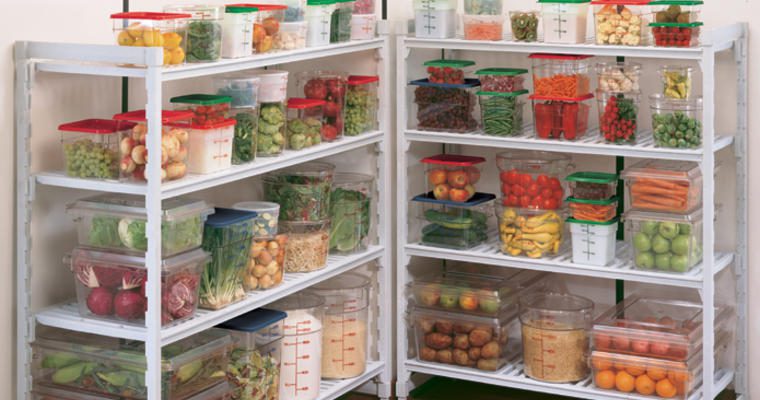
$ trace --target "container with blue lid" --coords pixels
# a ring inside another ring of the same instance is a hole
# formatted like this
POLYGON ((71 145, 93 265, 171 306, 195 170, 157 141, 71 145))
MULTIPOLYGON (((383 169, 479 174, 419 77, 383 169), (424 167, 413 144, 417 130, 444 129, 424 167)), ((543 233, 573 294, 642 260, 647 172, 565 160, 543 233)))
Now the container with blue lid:
POLYGON ((437 200, 432 192, 417 196, 411 200, 417 204, 417 217, 422 223, 421 227, 420 242, 425 245, 453 249, 468 249, 484 243, 487 239, 487 232, 495 227, 494 214, 493 208, 496 195, 477 192, 466 202, 455 202, 448 200, 437 200))
POLYGON ((427 78, 409 82, 410 88, 414 101, 414 107, 409 115, 416 115, 416 125, 408 128, 424 131, 467 133, 477 131, 479 124, 475 117, 475 112, 477 104, 477 98, 475 94, 480 85, 480 81, 476 79, 465 78, 463 83, 440 83, 432 82, 427 78))
POLYGON ((230 208, 215 208, 215 212, 206 220, 203 239, 203 243, 204 247, 219 247, 223 246, 253 237, 253 228, 254 222, 258 214, 253 211, 232 209, 230 208))

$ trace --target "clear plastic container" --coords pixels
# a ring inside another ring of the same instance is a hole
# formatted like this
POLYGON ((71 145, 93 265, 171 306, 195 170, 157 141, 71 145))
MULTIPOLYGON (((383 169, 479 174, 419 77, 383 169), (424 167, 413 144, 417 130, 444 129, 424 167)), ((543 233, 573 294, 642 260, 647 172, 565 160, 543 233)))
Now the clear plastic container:
POLYGON ((421 221, 420 243, 429 246, 464 250, 480 245, 487 240, 489 230, 493 227, 492 211, 495 198, 494 194, 476 193, 467 203, 460 203, 438 200, 428 194, 416 196, 412 200, 418 204, 417 218, 421 221))
POLYGON ((426 78, 409 82, 414 88, 414 108, 410 115, 416 115, 416 129, 423 131, 466 133, 475 132, 479 126, 475 116, 477 101, 476 93, 479 87, 479 81, 475 79, 466 79, 464 84, 455 85, 451 84, 438 84, 430 82, 426 78))
POLYGON ((636 143, 638 132, 638 121, 640 93, 604 92, 598 89, 596 95, 598 105, 599 121, 599 129, 606 142, 618 144, 631 143, 636 143))
POLYGON ((519 352, 519 327, 515 314, 502 313, 497 317, 487 317, 419 308, 414 308, 410 315, 416 343, 417 356, 420 361, 474 368, 485 371, 496 371, 502 368, 510 358, 519 352))
POLYGON ((213 77, 213 85, 218 95, 231 97, 231 108, 255 108, 258 104, 258 94, 260 83, 260 78, 256 76, 237 74, 221 76, 213 77))
POLYGON ((285 19, 285 13, 288 6, 280 4, 242 3, 244 4, 230 4, 227 6, 232 6, 253 7, 258 9, 257 18, 254 24, 253 31, 253 45, 256 53, 266 53, 272 50, 274 38, 279 30, 281 24, 285 19))
POLYGON ((230 354, 230 363, 227 369, 227 379, 235 388, 233 399, 248 399, 275 400, 279 398, 279 386, 281 362, 281 347, 284 336, 284 320, 288 315, 284 312, 260 308, 234 318, 218 326, 226 331, 231 335, 233 344, 230 354))
POLYGON ((652 31, 653 42, 656 47, 695 47, 699 45, 700 41, 700 35, 703 22, 692 22, 690 23, 650 23, 649 26, 652 31))
POLYGON ((367 250, 371 228, 371 217, 372 201, 374 190, 374 176, 356 173, 336 173, 333 178, 332 189, 330 199, 330 218, 331 222, 330 241, 330 251, 340 253, 352 253, 367 250))
MULTIPOLYGON (((121 339, 59 329, 40 325, 36 330, 36 341, 31 345, 34 353, 32 371, 35 384, 40 384, 92 393, 101 396, 110 396, 117 392, 127 399, 147 399, 147 390, 144 379, 146 370, 145 347, 142 341, 121 339)), ((224 382, 231 342, 230 336, 223 330, 209 329, 162 348, 162 363, 160 367, 162 376, 161 397, 168 399, 182 399, 224 382)))
POLYGON ((643 46, 646 38, 650 14, 648 4, 650 0, 592 0, 595 25, 595 41, 597 45, 643 46))
MULTIPOLYGON (((455 7, 453 8, 440 9, 432 8, 421 8, 415 9, 415 37, 420 38, 431 38, 438 39, 453 38, 456 33, 456 22, 457 16, 455 7)), ((438 3, 434 1, 423 1, 421 2, 415 2, 415 4, 419 3, 430 4, 438 3)))
POLYGON ((589 350, 589 333, 592 323, 594 302, 583 297, 568 294, 546 293, 534 293, 520 297, 519 304, 520 308, 519 317, 522 327, 522 333, 524 372, 528 377, 541 381, 553 383, 562 383, 575 382, 585 379, 589 373, 587 361, 589 350))
POLYGON ((503 15, 503 0, 463 0, 463 8, 465 14, 474 15, 503 15))
POLYGON ((224 17, 224 6, 207 5, 172 5, 164 7, 165 12, 187 13, 191 15, 186 27, 187 33, 187 40, 185 48, 188 63, 209 62, 217 61, 221 59, 222 47, 222 21, 224 17))
POLYGON ((657 69, 663 84, 662 94, 667 98, 681 100, 685 100, 691 98, 693 68, 688 66, 674 65, 667 65, 657 69))
POLYGON ((496 163, 500 172, 499 176, 503 205, 513 207, 534 208, 556 210, 562 206, 565 192, 562 183, 565 175, 573 166, 568 155, 557 153, 534 151, 518 151, 508 151, 497 154, 496 163))
POLYGON ((335 0, 334 7, 331 16, 330 43, 337 43, 350 41, 351 37, 351 22, 355 0, 335 0))
POLYGON ((650 96, 650 107, 652 115, 652 125, 655 147, 682 148, 699 148, 702 143, 702 113, 703 105, 701 97, 689 98, 681 100, 670 98, 664 95, 656 94, 650 96))
POLYGON ((653 15, 652 22, 661 23, 689 23, 699 21, 700 12, 704 2, 700 0, 656 0, 648 2, 653 15))
POLYGON ((274 38, 273 45, 273 49, 278 50, 291 50, 302 49, 306 47, 307 27, 307 21, 299 21, 297 22, 286 22, 281 24, 279 31, 274 38))
POLYGON ((576 98, 530 95, 533 105, 535 136, 540 139, 562 139, 570 141, 578 140, 588 134, 590 113, 594 96, 592 93, 576 98))
POLYGON ((295 98, 291 97, 288 101, 288 112, 286 135, 287 148, 293 150, 299 150, 317 145, 322 142, 321 134, 322 130, 323 112, 326 102, 323 100, 299 98, 295 98))
POLYGON ((306 15, 306 19, 308 23, 308 27, 306 43, 307 47, 315 47, 328 45, 330 43, 331 27, 331 18, 334 7, 334 0, 307 0, 306 15))
POLYGON ((416 10, 456 10, 457 6, 457 0, 413 0, 413 8, 416 10))
POLYGON ((163 65, 177 65, 185 63, 186 43, 186 25, 190 14, 182 13, 136 12, 113 13, 110 17, 114 22, 113 29, 116 34, 117 44, 121 46, 146 47, 164 47, 163 65))
POLYGON ((575 44, 585 43, 586 39, 587 17, 590 0, 538 0, 541 7, 541 18, 543 22, 544 42, 548 43, 575 44))
MULTIPOLYGON (((179 179, 187 175, 187 157, 189 150, 189 133, 187 129, 169 126, 179 124, 188 124, 193 116, 193 112, 185 111, 162 111, 161 120, 162 126, 162 164, 161 177, 162 181, 179 179)), ((146 168, 148 160, 146 140, 148 132, 145 110, 138 110, 114 115, 112 119, 137 123, 131 130, 122 132, 119 145, 121 162, 120 167, 121 174, 131 181, 146 182, 146 168)))
POLYGON ((528 72, 528 69, 506 68, 486 68, 477 70, 475 74, 480 81, 482 91, 487 92, 495 92, 504 93, 519 92, 525 89, 525 76, 528 72))
POLYGON ((200 126, 213 125, 229 119, 232 99, 230 96, 199 94, 190 94, 171 98, 170 102, 175 105, 173 109, 182 111, 187 110, 193 113, 191 124, 200 126))
POLYGON ((211 388, 197 394, 184 399, 182 400, 232 400, 234 396, 235 389, 226 382, 222 382, 211 388))
POLYGON ((272 288, 280 284, 283 279, 285 257, 288 237, 284 233, 273 237, 254 237, 250 249, 249 257, 243 278, 243 285, 247 291, 258 290, 264 290, 272 288))
POLYGON ((565 179, 568 183, 570 194, 574 199, 595 200, 604 200, 616 195, 617 191, 618 178, 617 174, 597 172, 587 172, 577 172, 567 176, 565 179))
POLYGON ((286 102, 288 81, 289 72, 284 70, 266 69, 268 70, 257 70, 250 73, 260 79, 258 93, 258 99, 259 103, 269 103, 286 102))
POLYGON ((615 259, 616 249, 616 235, 618 227, 618 221, 614 216, 610 220, 601 222, 597 221, 581 220, 570 218, 566 221, 570 229, 572 244, 572 260, 575 264, 599 266, 605 266, 611 263, 615 259))
POLYGON ((283 0, 283 4, 287 6, 285 13, 283 22, 287 23, 294 22, 300 22, 304 21, 307 0, 283 0))
POLYGON ((626 237, 633 250, 631 256, 633 262, 637 269, 649 270, 654 269, 665 272, 686 273, 702 260, 702 210, 698 209, 692 213, 686 215, 655 212, 628 211, 625 215, 627 226, 627 232, 626 237))
MULTIPOLYGON (((76 247, 65 260, 74 275, 80 316, 87 318, 96 318, 144 325, 147 300, 144 294, 147 275, 145 256, 136 256, 93 250, 86 247, 76 247)), ((164 259, 161 266, 161 319, 164 326, 190 318, 195 314, 198 305, 200 276, 209 259, 208 254, 199 249, 164 259)))
POLYGON ((452 84, 457 85, 465 83, 465 76, 471 74, 474 68, 475 62, 468 60, 444 59, 425 61, 423 64, 426 68, 428 75, 427 81, 431 83, 446 84, 452 84))
POLYGON ((643 160, 623 170, 622 176, 629 191, 629 197, 632 209, 648 211, 680 213, 687 213, 702 206, 702 175, 698 164, 689 162, 682 162, 670 160, 643 160))
POLYGON ((342 137, 344 130, 346 96, 348 75, 344 72, 332 71, 316 70, 301 73, 298 77, 298 87, 302 88, 303 93, 306 98, 313 99, 324 100, 326 103, 324 107, 324 117, 322 131, 322 139, 325 141, 332 141, 342 137))
POLYGON ((82 178, 90 178, 104 180, 119 180, 121 176, 119 167, 120 157, 119 148, 121 137, 130 133, 135 124, 128 122, 100 119, 88 119, 59 125, 58 129, 61 133, 61 139, 66 175, 71 177, 82 178))
POLYGON ((313 400, 319 397, 321 379, 323 326, 325 299, 312 293, 301 292, 286 297, 271 304, 270 308, 287 312, 287 317, 284 321, 284 333, 281 349, 280 399, 292 400, 313 400))
POLYGON ((280 209, 280 205, 272 202, 254 201, 248 201, 244 202, 240 202, 233 205, 234 209, 249 211, 257 213, 254 223, 253 229, 255 238, 271 238, 278 234, 278 221, 280 209))
POLYGON ((516 136, 522 134, 523 130, 523 111, 525 103, 523 99, 528 92, 527 89, 513 92, 495 92, 479 91, 478 93, 481 116, 481 123, 484 134, 498 136, 516 136))
POLYGON ((550 210, 542 210, 530 208, 519 208, 497 205, 496 211, 499 227, 500 249, 503 253, 514 257, 521 256, 526 256, 530 258, 537 258, 550 257, 558 254, 563 243, 566 238, 564 223, 564 219, 561 212, 550 210))
POLYGON ((263 179, 263 188, 265 200, 280 204, 280 221, 320 221, 329 218, 330 192, 335 168, 333 164, 314 161, 279 170, 265 175, 263 179))
POLYGON ((375 131, 379 129, 378 115, 379 101, 378 90, 379 80, 379 76, 368 76, 350 75, 347 80, 347 87, 345 113, 344 136, 354 136, 365 133, 375 131))
POLYGON ((538 41, 538 29, 540 14, 538 11, 509 11, 510 23, 512 36, 512 40, 520 42, 534 42, 538 41))
POLYGON ((253 41, 253 27, 256 20, 256 14, 259 10, 254 7, 241 7, 227 6, 225 10, 222 27, 222 33, 223 37, 221 54, 223 58, 239 58, 252 55, 254 51, 253 41))
MULTIPOLYGON (((107 250, 128 251, 139 253, 147 252, 147 238, 145 231, 147 216, 144 197, 127 195, 105 194, 86 198, 68 205, 66 212, 72 216, 77 226, 79 245, 107 250)), ((181 197, 162 201, 161 228, 161 249, 163 257, 169 257, 199 247, 202 243, 204 224, 208 216, 214 212, 213 208, 203 201, 181 197)))
POLYGON ((462 22, 465 40, 499 41, 503 39, 503 26, 506 18, 502 15, 472 15, 464 14, 462 17, 462 22))
POLYGON ((323 320, 322 362, 321 375, 322 379, 343 379, 352 378, 360 375, 364 372, 369 354, 368 349, 368 332, 369 328, 368 315, 370 300, 370 279, 357 273, 345 273, 313 286, 309 290, 325 299, 325 314, 323 320))
POLYGON ((546 96, 557 98, 574 99, 588 95, 591 91, 590 87, 591 67, 589 55, 566 55, 556 54, 534 53, 528 57, 532 59, 532 69, 534 90, 533 94, 537 96, 546 96))
POLYGON ((569 211, 572 218, 583 221, 598 222, 608 222, 615 218, 617 214, 618 198, 614 196, 609 198, 600 200, 579 199, 572 197, 567 198, 569 211))
POLYGON ((375 0, 356 0, 353 6, 353 14, 358 15, 368 15, 370 14, 375 15, 375 0))
POLYGON ((628 61, 623 62, 608 62, 596 64, 596 70, 598 81, 598 88, 604 92, 638 93, 640 90, 641 64, 628 61))
POLYGON ((284 268, 286 272, 309 272, 319 270, 323 268, 327 265, 327 258, 329 250, 330 238, 330 219, 318 221, 280 221, 280 232, 288 235, 288 243, 286 247, 286 252, 284 268))
POLYGON ((257 124, 257 134, 256 155, 260 157, 267 157, 280 155, 286 147, 286 108, 284 102, 263 102, 259 109, 259 116, 257 124))
POLYGON ((231 110, 231 117, 235 120, 234 133, 232 144, 232 164, 235 165, 245 164, 254 160, 257 152, 259 111, 257 107, 252 108, 239 108, 231 110))
POLYGON ((425 165, 426 187, 426 194, 432 193, 435 199, 442 200, 448 200, 457 203, 464 203, 474 196, 477 183, 480 179, 481 171, 477 165, 484 163, 486 159, 481 157, 451 154, 441 154, 424 158, 420 162, 425 165))
POLYGON ((367 40, 374 39, 376 34, 376 30, 377 16, 374 14, 359 14, 353 13, 351 21, 351 40, 367 40))
POLYGON ((232 164, 234 133, 236 123, 236 119, 226 119, 212 124, 196 125, 191 125, 189 131, 189 137, 188 172, 195 174, 206 174, 225 170, 230 168, 232 164))

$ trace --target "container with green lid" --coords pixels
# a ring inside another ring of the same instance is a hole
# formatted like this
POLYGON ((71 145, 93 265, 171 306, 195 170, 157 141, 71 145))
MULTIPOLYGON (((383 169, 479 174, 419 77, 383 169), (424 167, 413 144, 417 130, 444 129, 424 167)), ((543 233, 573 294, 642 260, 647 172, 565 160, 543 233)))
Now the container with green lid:
POLYGON ((307 0, 306 7, 305 17, 307 21, 307 27, 306 47, 316 47, 330 44, 331 28, 331 16, 334 10, 335 4, 335 0, 307 0))
POLYGON ((222 58, 236 58, 245 57, 253 54, 253 46, 252 39, 253 25, 256 20, 258 7, 240 6, 226 6, 222 27, 222 34, 223 38, 222 47, 222 58))
POLYGON ((664 22, 655 22, 649 24, 652 34, 654 45, 660 47, 696 47, 699 43, 699 38, 703 22, 676 23, 664 22))
POLYGON ((525 76, 528 72, 528 69, 510 68, 486 68, 477 70, 475 73, 480 80, 481 86, 481 90, 487 92, 515 92, 525 89, 524 84, 525 76))
POLYGON ((549 43, 578 44, 586 42, 586 32, 588 8, 590 0, 538 0, 540 4, 544 30, 544 42, 549 43))
POLYGON ((174 110, 187 110, 193 112, 192 125, 201 126, 209 126, 223 121, 229 118, 229 114, 232 100, 232 97, 223 95, 199 94, 193 94, 189 95, 179 96, 170 99, 170 102, 175 105, 174 110))
POLYGON ((570 175, 565 178, 569 183, 570 194, 573 198, 589 200, 604 200, 616 195, 616 191, 618 179, 617 174, 598 172, 577 172, 570 175))
POLYGON ((606 222, 615 218, 617 214, 618 197, 614 196, 606 199, 596 200, 581 199, 573 197, 566 198, 568 203, 571 216, 576 219, 580 220, 596 222, 606 222))
POLYGON ((571 233, 571 238, 573 258, 573 263, 577 264, 597 266, 607 266, 615 259, 616 247, 616 235, 618 227, 618 219, 614 218, 608 221, 603 222, 580 220, 573 218, 568 218, 566 221, 571 233))
POLYGON ((521 134, 523 130, 523 109, 525 104, 524 97, 529 91, 524 89, 510 92, 486 91, 485 90, 477 92, 479 99, 482 126, 484 133, 496 136, 516 136, 521 134))
POLYGON ((474 66, 476 62, 469 60, 443 59, 428 60, 423 64, 426 68, 428 75, 429 82, 433 83, 456 84, 463 84, 465 81, 465 76, 472 72, 472 68, 467 68, 474 66))
POLYGON ((650 21, 657 23, 689 23, 699 21, 699 15, 704 1, 698 0, 655 0, 648 3, 654 16, 650 21))

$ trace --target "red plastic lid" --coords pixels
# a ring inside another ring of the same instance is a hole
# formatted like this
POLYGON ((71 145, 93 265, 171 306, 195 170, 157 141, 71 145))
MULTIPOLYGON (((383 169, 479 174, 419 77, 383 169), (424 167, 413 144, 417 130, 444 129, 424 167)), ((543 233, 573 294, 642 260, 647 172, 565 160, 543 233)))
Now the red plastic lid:
POLYGON ((324 106, 326 103, 326 101, 317 99, 297 98, 289 98, 288 100, 287 107, 291 109, 305 109, 320 106, 324 106))
POLYGON ((347 84, 353 86, 357 85, 361 85, 379 81, 379 76, 368 76, 350 75, 347 79, 347 84))
POLYGON ((441 165, 460 166, 471 166, 477 164, 482 163, 486 161, 486 159, 482 157, 470 156, 451 154, 439 154, 439 155, 428 157, 421 160, 422 163, 431 164, 441 165))
POLYGON ((87 119, 63 124, 58 126, 58 130, 70 132, 79 132, 97 134, 108 134, 133 128, 136 124, 132 122, 103 119, 87 119))
POLYGON ((191 18, 193 16, 191 14, 181 13, 173 13, 151 12, 123 12, 119 13, 111 14, 110 19, 133 19, 156 20, 167 20, 187 18, 191 18))
MULTIPOLYGON (((233 126, 237 123, 235 119, 225 119, 218 122, 205 124, 202 125, 198 124, 193 124, 189 125, 190 129, 205 130, 218 129, 233 126)), ((172 125, 175 126, 189 126, 181 124, 172 125)))
POLYGON ((534 100, 552 101, 575 102, 580 102, 588 100, 594 98, 594 96, 592 93, 579 97, 571 98, 554 96, 534 95, 529 96, 529 99, 534 100))
POLYGON ((641 6, 648 5, 650 0, 592 0, 591 3, 593 5, 626 5, 641 6))
POLYGON ((593 57, 592 55, 580 55, 562 54, 540 53, 534 53, 529 55, 529 58, 536 59, 543 59, 562 60, 566 60, 570 61, 575 60, 580 60, 587 59, 593 57))
MULTIPOLYGON (((161 122, 164 123, 173 122, 181 120, 190 120, 194 115, 193 111, 184 110, 186 111, 176 111, 162 110, 161 122)), ((117 114, 113 116, 113 119, 123 121, 138 121, 142 122, 146 121, 145 110, 137 110, 124 113, 117 114)))
POLYGON ((284 5, 274 4, 267 4, 245 3, 238 3, 234 4, 228 4, 227 7, 246 7, 250 8, 253 7, 258 8, 258 11, 263 11, 284 10, 288 8, 288 7, 284 5))

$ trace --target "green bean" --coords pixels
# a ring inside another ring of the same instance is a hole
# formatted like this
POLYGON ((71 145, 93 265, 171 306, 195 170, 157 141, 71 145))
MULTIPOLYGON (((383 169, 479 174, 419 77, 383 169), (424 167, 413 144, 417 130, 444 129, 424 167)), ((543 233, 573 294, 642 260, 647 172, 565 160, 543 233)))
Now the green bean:
POLYGON ((491 96, 489 97, 481 98, 481 109, 483 129, 486 134, 500 136, 514 136, 519 134, 522 129, 522 109, 523 103, 518 101, 516 97, 491 96))

